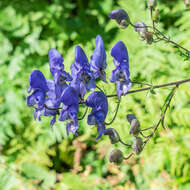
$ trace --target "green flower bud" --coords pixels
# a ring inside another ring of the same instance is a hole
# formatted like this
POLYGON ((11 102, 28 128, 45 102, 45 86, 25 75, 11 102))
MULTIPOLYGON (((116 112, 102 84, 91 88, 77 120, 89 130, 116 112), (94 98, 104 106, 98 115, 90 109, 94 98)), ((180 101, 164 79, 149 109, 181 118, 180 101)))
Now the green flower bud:
POLYGON ((159 9, 156 9, 152 16, 152 20, 156 22, 158 21, 159 11, 159 9))
POLYGON ((136 154, 140 154, 140 153, 143 149, 143 142, 142 138, 138 137, 135 137, 134 141, 133 142, 132 149, 133 147, 134 152, 136 152, 136 154))
POLYGON ((104 133, 105 135, 109 135, 110 140, 112 144, 114 144, 120 141, 120 137, 117 131, 113 128, 110 128, 106 129, 104 133))
POLYGON ((137 119, 133 119, 131 122, 130 131, 128 132, 132 135, 137 136, 139 134, 140 130, 140 124, 138 120, 137 119))
POLYGON ((109 159, 110 162, 115 162, 113 163, 118 164, 122 163, 123 159, 123 154, 119 149, 116 149, 112 150, 110 154, 109 159))

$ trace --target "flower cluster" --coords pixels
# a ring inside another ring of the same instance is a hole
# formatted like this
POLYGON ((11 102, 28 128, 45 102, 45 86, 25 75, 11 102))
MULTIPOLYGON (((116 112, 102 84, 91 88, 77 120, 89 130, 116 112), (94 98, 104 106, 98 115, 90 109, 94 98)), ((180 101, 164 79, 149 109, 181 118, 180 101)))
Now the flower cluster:
MULTIPOLYGON (((95 91, 97 82, 101 80, 107 84, 106 75, 105 70, 107 66, 106 59, 106 54, 102 37, 99 34, 94 41, 96 46, 90 58, 90 63, 82 48, 78 44, 75 48, 75 58, 70 68, 72 74, 70 74, 64 70, 63 58, 59 52, 55 49, 50 49, 48 54, 49 58, 49 64, 50 72, 52 76, 53 80, 46 80, 41 71, 37 70, 32 71, 29 78, 29 85, 28 92, 31 93, 27 98, 27 105, 35 108, 34 115, 35 119, 41 120, 41 116, 51 116, 52 118, 50 123, 52 127, 56 121, 56 117, 58 116, 59 121, 65 121, 67 122, 66 126, 67 134, 72 133, 76 136, 79 126, 78 119, 79 105, 82 104, 92 109, 87 121, 88 125, 94 125, 97 127, 98 135, 97 140, 104 134, 106 135, 105 119, 108 111, 108 104, 107 97, 103 91, 95 91), (88 91, 92 91, 92 92, 85 100, 85 96, 88 91)), ((116 84, 117 94, 119 99, 122 95, 126 95, 131 86, 129 67, 129 59, 127 49, 123 42, 119 41, 111 48, 111 56, 113 57, 113 61, 116 67, 112 72, 110 81, 116 84)))

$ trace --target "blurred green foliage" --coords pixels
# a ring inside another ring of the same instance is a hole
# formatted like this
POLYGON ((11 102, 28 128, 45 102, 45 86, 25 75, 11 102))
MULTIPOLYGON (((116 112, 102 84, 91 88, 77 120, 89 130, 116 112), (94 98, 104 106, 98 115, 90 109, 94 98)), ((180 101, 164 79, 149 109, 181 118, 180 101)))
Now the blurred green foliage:
MULTIPOLYGON (((113 68, 112 58, 109 54, 110 49, 118 40, 122 40, 127 46, 129 52, 131 79, 156 84, 188 78, 190 73, 189 61, 184 61, 176 49, 168 44, 161 42, 152 45, 148 45, 141 41, 131 27, 124 30, 119 30, 114 22, 109 20, 108 13, 115 8, 124 8, 128 13, 133 23, 140 20, 150 24, 150 15, 147 9, 145 1, 139 0, 128 1, 124 0, 115 1, 111 0, 43 0, 39 1, 33 0, 0 0, 0 127, 0 190, 33 189, 77 190, 81 189, 104 190, 117 190, 138 189, 165 190, 176 189, 183 190, 190 189, 190 124, 189 113, 190 93, 188 84, 181 85, 174 99, 165 119, 165 129, 160 127, 156 136, 150 142, 140 156, 123 163, 119 167, 108 163, 108 155, 113 147, 106 136, 96 142, 96 129, 86 125, 86 119, 80 122, 79 137, 71 136, 67 137, 64 123, 57 122, 54 128, 50 129, 49 119, 43 118, 42 122, 33 121, 33 110, 26 106, 26 100, 29 75, 33 69, 41 70, 50 79, 47 56, 49 48, 56 48, 62 53, 67 71, 74 59, 74 46, 79 43, 84 49, 89 59, 94 47, 94 39, 98 33, 104 38, 107 54, 107 62, 108 66, 107 73, 108 79, 113 68)), ((144 92, 128 95, 122 99, 120 110, 117 118, 111 127, 117 129, 123 140, 130 143, 132 139, 129 135, 129 128, 125 115, 129 113, 135 114, 141 123, 141 127, 145 128, 154 125, 160 117, 162 104, 172 88, 155 90, 156 94, 144 92)), ((160 0, 157 5, 160 10, 159 21, 159 27, 164 33, 185 47, 190 49, 190 14, 182 0, 160 0)), ((109 113, 106 121, 112 120, 113 111, 116 107, 116 99, 109 99, 109 113)), ((99 84, 107 94, 114 94, 115 88, 113 84, 106 85, 102 83, 99 84)), ((121 145, 114 145, 126 154, 130 151, 121 145)), ((133 86, 134 90, 140 86, 133 86)), ((85 110, 81 108, 81 114, 85 110)))

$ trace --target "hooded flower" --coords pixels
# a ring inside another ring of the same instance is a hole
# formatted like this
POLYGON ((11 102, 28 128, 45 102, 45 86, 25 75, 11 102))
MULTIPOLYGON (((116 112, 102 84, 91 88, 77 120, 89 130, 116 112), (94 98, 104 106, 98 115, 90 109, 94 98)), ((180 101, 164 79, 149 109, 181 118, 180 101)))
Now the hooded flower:
POLYGON ((74 76, 81 70, 84 69, 89 69, 90 67, 89 62, 88 64, 88 59, 85 53, 82 48, 78 45, 75 48, 75 61, 71 66, 71 75, 74 76))
POLYGON ((67 133, 68 135, 70 131, 71 132, 75 135, 77 135, 78 123, 78 119, 77 114, 78 116, 78 105, 79 107, 78 100, 78 94, 76 90, 72 87, 68 86, 64 91, 61 96, 60 100, 63 104, 63 107, 60 114, 59 120, 62 121, 68 120, 67 127, 67 133))
POLYGON ((48 53, 49 59, 49 65, 51 74, 54 76, 54 74, 58 71, 64 71, 64 68, 63 59, 60 53, 55 49, 50 49, 48 53))
POLYGON ((53 77, 54 77, 55 91, 56 98, 60 98, 61 95, 64 89, 68 86, 66 82, 67 81, 72 81, 72 77, 68 74, 70 73, 65 72, 64 69, 63 59, 60 53, 55 49, 50 49, 48 54, 49 58, 49 63, 50 71, 53 77))
POLYGON ((92 108, 92 110, 88 117, 87 123, 90 125, 97 125, 98 135, 97 139, 99 139, 105 131, 105 124, 104 124, 106 116, 107 116, 108 108, 108 103, 107 98, 103 92, 99 91, 95 92, 94 92, 89 95, 86 101, 86 104, 87 106, 92 108))
POLYGON ((36 70, 32 71, 32 72, 29 77, 29 84, 28 93, 29 93, 33 90, 40 89, 45 92, 47 89, 48 91, 48 88, 46 80, 44 76, 41 71, 37 70, 36 70))
POLYGON ((45 100, 46 92, 48 89, 47 83, 45 78, 43 74, 38 70, 34 70, 29 77, 29 85, 28 92, 34 91, 33 92, 30 96, 27 97, 27 104, 28 106, 32 106, 37 105, 38 110, 39 109, 42 109, 44 105, 45 100))
POLYGON ((95 78, 99 78, 105 82, 106 82, 105 70, 107 66, 106 61, 106 55, 104 47, 104 43, 102 38, 99 34, 96 38, 95 42, 96 46, 96 47, 91 57, 91 61, 90 64, 91 70, 95 71, 94 76, 95 78))
POLYGON ((96 86, 95 83, 93 74, 90 70, 90 66, 88 62, 88 60, 83 50, 80 46, 76 46, 75 51, 75 61, 71 66, 71 74, 73 78, 73 81, 71 82, 71 86, 75 88, 78 92, 81 97, 83 98, 87 90, 94 90, 96 86))
POLYGON ((122 41, 118 41, 112 48, 111 51, 111 55, 114 59, 113 61, 116 67, 112 72, 110 81, 114 83, 116 83, 116 87, 118 98, 122 97, 120 96, 122 95, 126 95, 132 84, 129 77, 130 77, 129 66, 129 59, 127 49, 122 41))
POLYGON ((72 78, 68 73, 64 71, 60 72, 61 71, 57 71, 54 76, 55 90, 56 98, 60 98, 62 93, 67 86, 68 86, 66 82, 67 81, 71 81, 72 79, 72 78))
POLYGON ((121 9, 116 9, 118 10, 113 10, 109 15, 110 18, 116 20, 117 24, 118 22, 119 27, 123 28, 123 29, 127 27, 130 23, 130 20, 128 15, 125 10, 121 9))

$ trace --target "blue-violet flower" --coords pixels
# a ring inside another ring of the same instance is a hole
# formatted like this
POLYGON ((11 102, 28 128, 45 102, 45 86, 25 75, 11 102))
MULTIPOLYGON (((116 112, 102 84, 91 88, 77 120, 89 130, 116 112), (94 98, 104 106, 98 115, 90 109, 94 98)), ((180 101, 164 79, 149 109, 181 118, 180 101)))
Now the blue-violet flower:
POLYGON ((121 9, 116 9, 118 10, 112 10, 114 11, 110 12, 109 17, 112 19, 116 20, 117 24, 118 22, 119 27, 123 29, 127 27, 130 23, 130 20, 128 15, 125 10, 121 9))
POLYGON ((104 124, 106 116, 107 116, 108 108, 108 103, 106 95, 102 92, 101 91, 97 91, 92 93, 87 97, 86 104, 87 106, 92 108, 92 110, 88 117, 87 123, 90 125, 96 125, 98 131, 98 135, 97 139, 98 139, 104 134, 106 127, 105 129, 105 124, 104 124))
POLYGON ((90 65, 88 62, 88 60, 83 50, 80 46, 76 46, 75 49, 75 61, 71 66, 71 74, 73 78, 73 81, 71 82, 71 86, 75 88, 78 92, 79 95, 83 98, 87 90, 94 90, 96 86, 95 84, 95 80, 92 71, 90 71, 90 65))
POLYGON ((92 71, 95 71, 94 76, 95 78, 99 78, 105 82, 106 82, 106 77, 105 73, 104 69, 105 70, 107 66, 106 61, 106 55, 105 51, 104 44, 102 37, 99 35, 98 35, 95 40, 96 47, 94 51, 93 52, 92 57, 91 55, 90 67, 92 71))
POLYGON ((126 95, 132 84, 129 77, 130 77, 129 66, 129 61, 127 49, 122 41, 118 41, 112 48, 111 51, 111 55, 114 59, 113 61, 116 67, 112 72, 110 81, 114 83, 116 83, 116 87, 118 98, 122 97, 120 96, 122 95, 126 95))

